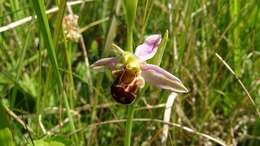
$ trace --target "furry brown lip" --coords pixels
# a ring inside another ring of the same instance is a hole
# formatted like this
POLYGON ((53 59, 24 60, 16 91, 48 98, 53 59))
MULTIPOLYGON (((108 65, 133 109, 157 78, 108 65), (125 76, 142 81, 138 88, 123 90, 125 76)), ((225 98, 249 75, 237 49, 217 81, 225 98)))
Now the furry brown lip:
POLYGON ((138 88, 137 81, 137 74, 134 72, 125 68, 122 68, 124 69, 118 71, 115 73, 116 77, 116 79, 112 85, 111 88, 111 94, 114 99, 118 102, 122 104, 131 104, 136 98, 136 94, 139 87, 138 88))

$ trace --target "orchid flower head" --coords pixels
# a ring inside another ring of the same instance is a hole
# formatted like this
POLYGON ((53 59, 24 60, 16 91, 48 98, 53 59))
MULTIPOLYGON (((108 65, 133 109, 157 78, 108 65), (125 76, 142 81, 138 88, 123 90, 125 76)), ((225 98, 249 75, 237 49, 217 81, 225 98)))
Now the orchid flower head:
MULTIPOLYGON (((132 103, 135 98, 137 90, 142 87, 143 87, 145 82, 147 82, 160 88, 163 89, 169 90, 173 92, 182 93, 187 93, 188 89, 184 86, 180 79, 179 79, 167 71, 155 65, 146 63, 146 61, 152 58, 156 53, 158 48, 161 41, 161 35, 155 34, 147 37, 144 42, 135 49, 135 54, 121 50, 121 56, 119 57, 103 58, 97 61, 93 64, 91 66, 93 69, 98 70, 106 68, 110 69, 116 77, 116 79, 111 88, 111 93, 115 100, 121 103, 126 104, 132 103)), ((116 46, 119 50, 118 46, 116 46)))

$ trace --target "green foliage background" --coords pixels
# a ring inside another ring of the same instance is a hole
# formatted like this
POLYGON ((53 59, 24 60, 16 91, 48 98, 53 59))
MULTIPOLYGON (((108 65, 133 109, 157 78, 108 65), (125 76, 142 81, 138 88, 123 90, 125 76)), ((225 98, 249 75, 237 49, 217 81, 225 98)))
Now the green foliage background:
MULTIPOLYGON (((0 33, 0 145, 7 145, 85 145, 123 145, 125 123, 119 120, 126 118, 126 106, 115 103, 110 94, 110 87, 114 79, 109 71, 99 73, 91 69, 88 65, 103 57, 114 56, 111 46, 112 41, 122 48, 127 48, 127 28, 123 3, 119 0, 91 0, 72 6, 73 12, 79 16, 79 22, 86 51, 84 56, 82 44, 68 41, 64 37, 61 25, 63 16, 69 14, 64 0, 29 1, 9 0, 0 0, 0 30, 7 25, 29 16, 39 16, 24 24, 0 33), (60 11, 46 15, 45 10, 55 6, 60 6, 60 11), (27 124, 24 127, 18 119, 27 124)), ((134 47, 142 43, 145 37, 151 34, 163 34, 168 30, 168 41, 161 61, 161 67, 179 77, 190 91, 188 94, 179 94, 172 109, 171 122, 176 123, 189 127, 207 135, 220 139, 228 145, 255 146, 260 145, 260 119, 256 112, 260 105, 260 4, 258 0, 166 0, 139 0, 137 4, 136 17, 133 28, 133 39, 134 47), (252 104, 236 78, 216 56, 217 52, 231 67, 243 83, 255 101, 256 107, 252 104)), ((169 92, 147 85, 142 90, 141 98, 137 102, 134 118, 163 119, 164 108, 169 92)), ((161 135, 163 124, 158 122, 140 122, 134 122, 133 128, 132 145, 161 145, 161 135)), ((166 145, 219 145, 214 142, 178 127, 171 127, 166 145)))

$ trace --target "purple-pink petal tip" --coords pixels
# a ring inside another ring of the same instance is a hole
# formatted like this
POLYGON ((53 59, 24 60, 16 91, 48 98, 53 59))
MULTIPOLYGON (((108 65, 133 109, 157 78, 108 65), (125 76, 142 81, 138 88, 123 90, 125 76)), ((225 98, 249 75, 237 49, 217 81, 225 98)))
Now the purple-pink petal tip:
POLYGON ((157 50, 158 47, 161 41, 161 35, 157 34, 156 34, 148 36, 145 40, 144 43, 138 46, 135 51, 135 55, 138 57, 141 62, 143 62, 151 58, 156 54, 157 50))
POLYGON ((155 65, 143 63, 141 67, 142 68, 142 72, 141 75, 145 80, 146 81, 160 88, 168 90, 179 93, 187 93, 188 91, 188 90, 179 79, 170 73, 163 69, 155 65))
POLYGON ((116 65, 119 61, 119 59, 115 57, 110 57, 112 58, 103 58, 97 61, 90 66, 92 68, 95 70, 98 70, 99 71, 103 69, 107 68, 111 70, 114 70, 116 65))

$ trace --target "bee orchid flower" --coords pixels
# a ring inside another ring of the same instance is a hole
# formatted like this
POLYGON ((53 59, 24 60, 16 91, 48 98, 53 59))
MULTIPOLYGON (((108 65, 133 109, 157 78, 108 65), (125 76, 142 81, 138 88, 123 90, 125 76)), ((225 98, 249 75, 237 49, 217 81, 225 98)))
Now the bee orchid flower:
POLYGON ((130 104, 135 100, 137 91, 138 89, 144 87, 145 81, 162 89, 171 90, 169 91, 180 93, 184 93, 188 92, 187 88, 183 84, 180 79, 179 79, 167 71, 155 65, 146 63, 146 61, 152 58, 156 53, 159 45, 161 41, 161 35, 155 34, 147 37, 143 44, 139 45, 136 49, 134 54, 129 52, 124 51, 118 47, 117 48, 121 51, 121 56, 119 57, 103 58, 97 61, 93 64, 91 66, 93 69, 98 70, 106 68, 111 69, 112 73, 116 78, 114 82, 111 87, 111 94, 116 101, 123 104, 130 104))

